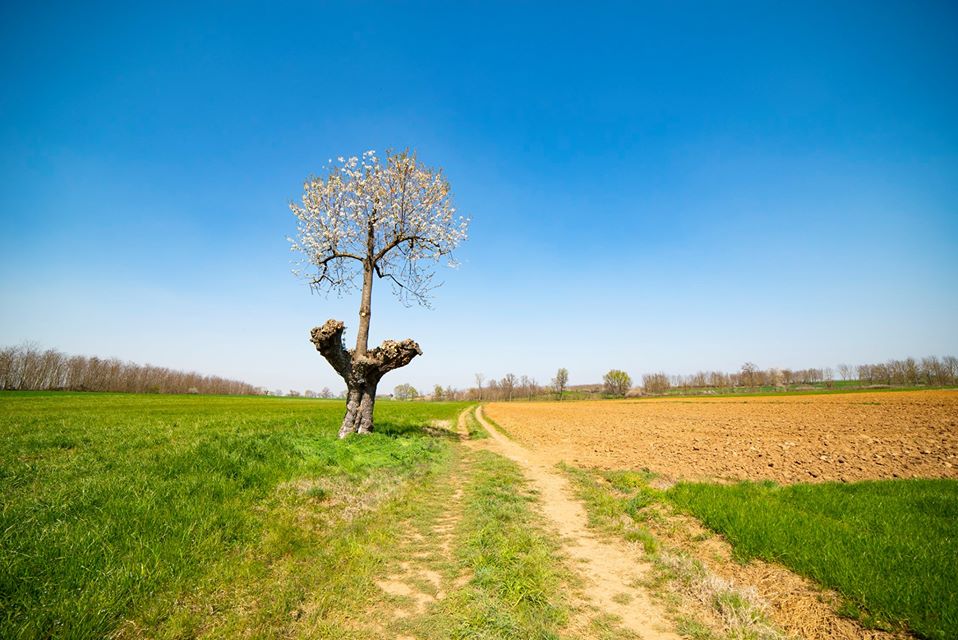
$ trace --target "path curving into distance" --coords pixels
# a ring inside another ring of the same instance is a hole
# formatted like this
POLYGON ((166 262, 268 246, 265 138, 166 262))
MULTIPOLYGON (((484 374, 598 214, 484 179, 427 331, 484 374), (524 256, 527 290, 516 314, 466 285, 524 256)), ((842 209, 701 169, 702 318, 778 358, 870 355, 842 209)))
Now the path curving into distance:
POLYGON ((587 600, 584 604, 604 613, 617 617, 623 627, 637 634, 644 640, 680 640, 680 636, 674 632, 663 608, 653 601, 641 585, 651 567, 638 545, 624 542, 613 544, 600 539, 589 529, 587 513, 584 507, 575 497, 568 481, 552 464, 541 459, 533 452, 506 437, 486 420, 481 406, 476 409, 476 418, 491 436, 491 443, 482 445, 518 464, 527 478, 540 495, 544 514, 560 535, 563 550, 573 562, 572 568, 583 580, 582 596, 587 600))

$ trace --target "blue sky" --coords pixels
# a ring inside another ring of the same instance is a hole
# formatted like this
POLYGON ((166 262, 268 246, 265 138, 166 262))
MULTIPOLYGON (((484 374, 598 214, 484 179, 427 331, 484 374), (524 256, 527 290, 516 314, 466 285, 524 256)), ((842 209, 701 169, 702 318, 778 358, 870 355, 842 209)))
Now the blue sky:
POLYGON ((0 344, 32 340, 73 353, 95 354, 238 377, 273 389, 343 387, 308 341, 308 329, 333 316, 355 325, 357 300, 316 297, 292 276, 286 236, 295 228, 287 204, 329 157, 408 146, 447 172, 459 208, 474 220, 458 271, 446 271, 433 310, 403 308, 382 285, 375 295, 371 339, 416 337, 426 355, 382 382, 467 386, 474 372, 529 374, 544 382, 564 365, 573 384, 598 381, 606 370, 690 372, 700 369, 736 369, 747 359, 764 366, 831 366, 897 357, 958 354, 958 16, 954 3, 482 3, 376 3, 4 4, 0 19, 0 344))

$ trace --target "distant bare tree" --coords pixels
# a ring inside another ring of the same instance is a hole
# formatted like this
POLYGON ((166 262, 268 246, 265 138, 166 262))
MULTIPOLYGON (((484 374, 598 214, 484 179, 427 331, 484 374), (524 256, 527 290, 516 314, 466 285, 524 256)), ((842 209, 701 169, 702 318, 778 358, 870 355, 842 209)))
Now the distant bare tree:
POLYGON ((755 387, 755 374, 757 369, 756 365, 750 362, 747 362, 742 365, 741 370, 742 381, 745 386, 751 387, 755 387))
POLYGON ((16 349, 13 347, 5 347, 0 350, 0 390, 15 389, 15 378, 14 365, 16 362, 16 349))
POLYGON ((483 398, 483 393, 482 395, 483 388, 483 384, 485 377, 483 373, 475 373, 475 380, 477 385, 478 393, 478 401, 481 402, 483 398))
POLYGON ((669 376, 661 372, 659 373, 647 374, 643 375, 643 389, 646 393, 653 394, 663 393, 671 387, 669 376))
POLYGON ((500 382, 500 387, 505 397, 504 399, 508 401, 512 401, 515 388, 516 387, 517 379, 515 375, 511 373, 507 373, 500 382))
POLYGON ((690 387, 703 388, 708 386, 708 375, 705 371, 700 371, 690 376, 688 383, 690 387))
POLYGON ((946 356, 942 358, 942 370, 944 373, 949 384, 954 384, 958 379, 958 359, 954 356, 946 356))
POLYGON ((539 394, 540 390, 539 384, 535 378, 530 378, 528 382, 528 386, 527 390, 530 400, 533 400, 539 394))
POLYGON ((778 387, 784 385, 784 376, 782 371, 776 368, 772 368, 768 370, 766 377, 769 385, 778 387))
POLYGON ((555 377, 552 379, 551 384, 553 390, 559 400, 563 399, 562 398, 568 382, 568 371, 564 368, 559 368, 555 377))

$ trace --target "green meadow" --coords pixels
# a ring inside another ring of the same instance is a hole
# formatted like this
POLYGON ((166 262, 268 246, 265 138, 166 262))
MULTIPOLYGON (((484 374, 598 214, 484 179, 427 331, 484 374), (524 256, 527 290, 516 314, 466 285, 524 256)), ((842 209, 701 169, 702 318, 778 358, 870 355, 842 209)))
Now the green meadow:
MULTIPOLYGON (((265 578, 269 566, 297 552, 326 558, 325 572, 362 560, 361 547, 336 549, 334 544, 352 541, 343 524, 385 505, 411 478, 427 474, 449 457, 449 442, 429 426, 434 420, 454 420, 464 404, 377 402, 378 433, 366 438, 336 439, 343 402, 275 398, 46 393, 3 393, 0 398, 0 638, 102 637, 124 627, 165 629, 171 635, 198 633, 190 612, 201 600, 265 578), (319 520, 310 526, 319 536, 298 530, 297 516, 304 510, 319 520)), ((314 588, 335 579, 326 574, 314 588)))
POLYGON ((944 640, 958 635, 958 481, 941 479, 809 484, 778 486, 772 483, 742 483, 734 485, 678 484, 666 494, 669 500, 727 538, 741 559, 758 558, 780 563, 839 592, 845 597, 844 612, 874 626, 902 623, 921 637, 944 640))
MULTIPOLYGON (((681 482, 664 491, 651 486, 656 474, 645 471, 613 471, 585 470, 564 466, 596 527, 611 535, 642 544, 654 563, 671 579, 676 579, 676 565, 663 561, 668 555, 685 554, 672 538, 675 529, 662 516, 676 511, 692 515, 730 543, 734 559, 743 563, 756 558, 780 564, 842 595, 839 614, 862 621, 863 626, 893 630, 905 628, 919 637, 937 640, 958 638, 958 481, 940 479, 780 485, 771 482, 727 484, 681 482)), ((700 570, 686 567, 678 578, 686 581, 700 570)))

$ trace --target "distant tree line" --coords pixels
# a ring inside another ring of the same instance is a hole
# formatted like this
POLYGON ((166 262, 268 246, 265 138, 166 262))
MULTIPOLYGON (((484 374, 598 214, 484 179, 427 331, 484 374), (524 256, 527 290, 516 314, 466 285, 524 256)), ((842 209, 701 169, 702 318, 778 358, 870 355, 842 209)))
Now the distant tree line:
POLYGON ((67 355, 55 349, 42 350, 35 345, 26 345, 0 348, 0 390, 58 390, 146 393, 253 395, 262 393, 261 389, 244 382, 192 372, 185 372, 149 365, 141 365, 117 359, 67 355))
MULTIPOLYGON (((801 369, 777 368, 761 369, 751 362, 746 362, 738 372, 702 371, 689 375, 670 375, 661 372, 643 375, 642 388, 644 393, 659 394, 674 390, 684 391, 743 388, 748 389, 765 387, 784 388, 806 385, 831 387, 836 383, 835 372, 832 368, 813 368, 801 369)), ((853 366, 846 364, 838 365, 837 370, 842 382, 847 384, 857 382, 859 386, 952 386, 958 384, 958 358, 951 356, 940 358, 933 356, 918 360, 909 357, 903 360, 890 360, 884 363, 853 366)))
POLYGON ((407 400, 440 401, 507 401, 519 399, 534 399, 544 392, 551 392, 555 383, 544 389, 536 380, 527 376, 518 376, 510 373, 499 379, 488 379, 482 374, 475 374, 476 386, 468 389, 460 389, 438 384, 434 385, 431 394, 423 394, 411 385, 405 383, 395 386, 392 395, 394 399, 407 400))
POLYGON ((476 374, 477 387, 465 391, 463 399, 483 401, 510 401, 522 398, 533 399, 542 393, 543 389, 536 379, 525 375, 518 376, 512 373, 508 373, 500 379, 491 378, 486 382, 484 374, 476 374))
POLYGON ((401 394, 405 397, 432 400, 502 401, 573 398, 582 399, 644 394, 654 395, 676 392, 688 393, 761 389, 780 389, 811 387, 834 387, 840 378, 843 386, 926 386, 931 387, 958 386, 958 358, 951 356, 941 358, 932 356, 920 359, 890 360, 884 363, 857 365, 840 364, 835 368, 761 368, 748 361, 736 372, 701 371, 688 375, 671 375, 663 372, 643 374, 640 388, 632 388, 632 378, 623 370, 613 369, 604 375, 602 384, 568 386, 568 370, 561 367, 547 385, 540 385, 535 378, 525 375, 519 376, 509 373, 498 379, 475 373, 476 387, 461 390, 435 385, 433 393, 427 396, 401 394))
POLYGON ((711 389, 745 387, 749 388, 770 386, 774 387, 801 384, 811 385, 831 379, 832 370, 827 368, 789 369, 768 368, 764 370, 747 361, 738 372, 702 371, 689 375, 669 375, 662 372, 643 375, 642 388, 644 392, 654 394, 676 389, 688 390, 693 389, 711 389))
POLYGON ((940 358, 932 356, 917 361, 911 357, 903 360, 890 360, 883 364, 859 365, 856 370, 858 380, 873 384, 906 385, 948 386, 958 384, 958 358, 951 356, 940 358))
MULTIPOLYGON (((944 358, 932 357, 920 359, 891 360, 880 364, 853 365, 841 364, 834 368, 807 368, 803 369, 775 368, 762 369, 748 361, 736 372, 702 371, 688 375, 671 375, 663 372, 643 374, 640 388, 633 388, 633 380, 625 370, 612 369, 603 376, 602 384, 568 386, 568 369, 559 368, 548 384, 542 385, 533 377, 508 373, 500 378, 489 378, 480 372, 474 375, 476 386, 464 390, 435 384, 431 393, 422 393, 410 384, 401 384, 394 387, 393 398, 401 400, 505 402, 519 400, 591 399, 606 397, 620 397, 644 394, 657 395, 672 393, 713 393, 719 391, 746 391, 754 389, 781 390, 809 387, 833 387, 840 376, 843 386, 958 386, 958 358, 950 356, 944 358)), ((306 390, 305 397, 331 397, 328 387, 321 394, 306 390)))

